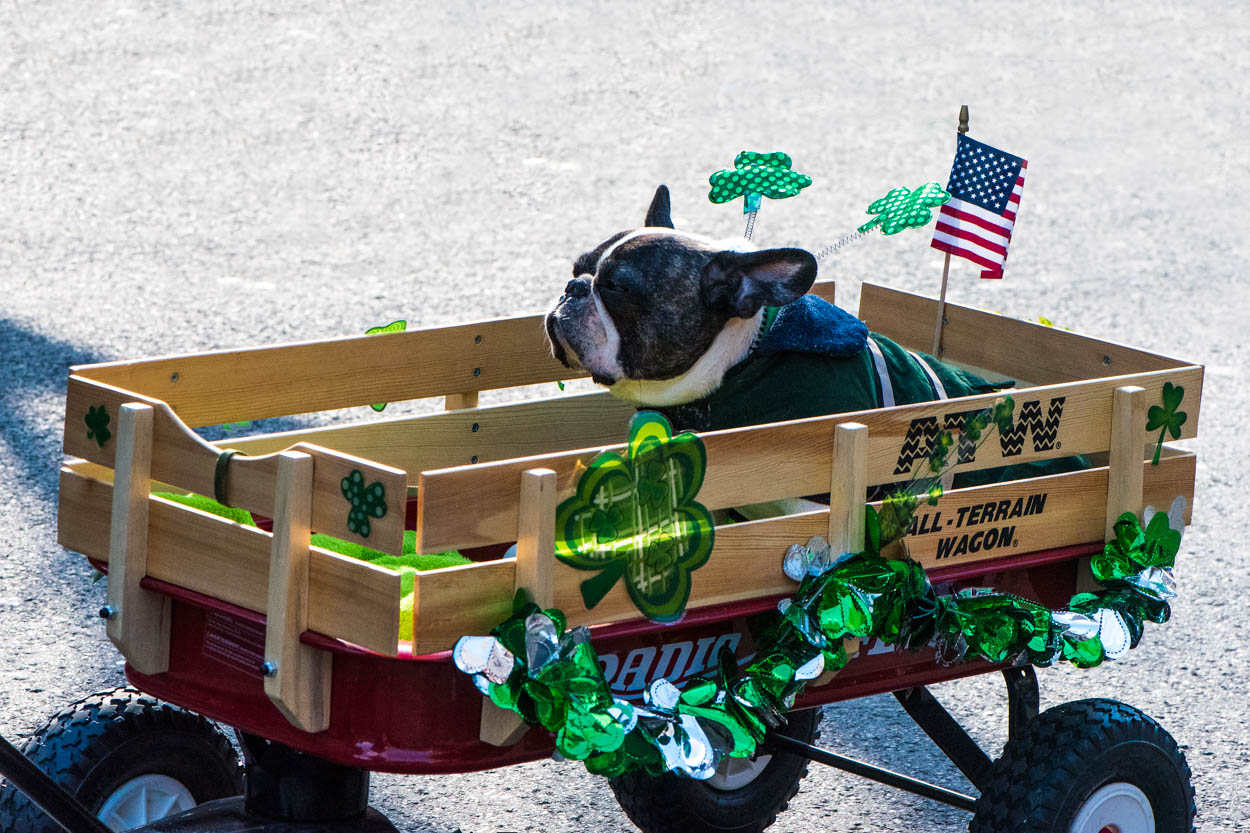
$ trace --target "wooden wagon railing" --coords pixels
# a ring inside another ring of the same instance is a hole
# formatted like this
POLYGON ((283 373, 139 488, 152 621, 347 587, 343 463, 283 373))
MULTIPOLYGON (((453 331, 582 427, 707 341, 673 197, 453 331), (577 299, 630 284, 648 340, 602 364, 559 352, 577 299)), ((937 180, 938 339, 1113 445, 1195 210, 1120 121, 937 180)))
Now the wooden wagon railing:
MULTIPOLYGON (((69 382, 61 489, 60 543, 109 566, 109 635, 137 671, 156 674, 168 665, 168 599, 140 585, 148 576, 266 615, 265 691, 293 724, 312 733, 328 726, 331 655, 299 641, 308 630, 391 656, 399 655, 400 574, 309 545, 311 531, 401 554, 406 500, 415 494, 417 550, 426 553, 517 542, 517 557, 419 573, 414 577, 414 654, 447 650, 464 633, 484 633, 506 616, 517 586, 566 611, 571 625, 618 621, 638 616, 623 587, 616 587, 592 610, 585 610, 578 587, 585 574, 554 561, 554 507, 574 490, 578 476, 604 448, 621 448, 632 407, 599 392, 207 443, 190 428, 438 395, 452 407, 476 404, 477 392, 575 378, 546 352, 538 315, 445 328, 74 368, 69 382), (354 472, 383 488, 386 510, 365 536, 349 527, 341 483, 354 472), (156 487, 202 493, 274 520, 273 532, 247 527, 150 494, 156 487)), ((1097 467, 1072 473, 947 492, 905 540, 910 555, 925 565, 971 562, 1104 539, 1116 514, 1193 495, 1195 455, 1168 445, 1158 466, 1145 462, 1153 451, 1144 414, 1168 383, 1185 388, 1183 440, 1196 436, 1203 371, 1198 365, 947 303, 943 360, 1029 385, 1012 391, 1018 409, 1040 414, 1044 431, 1026 428, 1017 454, 989 442, 955 472, 1082 454, 1090 455, 1097 467)), ((899 456, 909 433, 993 403, 997 394, 705 433, 708 467, 698 501, 713 509, 830 492, 830 509, 718 527, 713 559, 695 573, 690 608, 794 591, 780 561, 786 548, 820 533, 840 552, 860 549, 866 488, 899 480, 899 456)), ((871 327, 912 349, 926 350, 937 302, 929 299, 865 284, 859 313, 871 327)), ((825 282, 812 290, 831 299, 834 286, 825 282)))

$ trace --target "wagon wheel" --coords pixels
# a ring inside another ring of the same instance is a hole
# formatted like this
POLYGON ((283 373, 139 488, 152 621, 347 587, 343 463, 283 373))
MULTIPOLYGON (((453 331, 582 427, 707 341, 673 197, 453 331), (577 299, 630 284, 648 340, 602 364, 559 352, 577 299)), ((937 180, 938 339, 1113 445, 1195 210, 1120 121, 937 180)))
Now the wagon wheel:
POLYGON ((1040 714, 1006 745, 1003 755, 994 764, 978 802, 969 833, 1101 833, 1108 830, 1117 833, 1192 833, 1196 809, 1188 764, 1171 736, 1151 718, 1131 706, 1110 699, 1090 699, 1063 704, 1040 714))
MULTIPOLYGON (((241 793, 241 768, 228 738, 205 718, 127 688, 86 697, 55 715, 22 745, 22 752, 113 830, 127 830, 212 800, 241 793)), ((62 833, 25 795, 6 783, 0 793, 0 829, 36 833, 62 833)))
MULTIPOLYGON (((698 781, 668 773, 658 777, 630 773, 610 780, 610 784, 620 806, 635 825, 645 833, 758 833, 771 825, 799 789, 799 782, 807 773, 807 760, 791 754, 781 753, 748 759, 727 758, 710 780, 698 781)), ((788 714, 787 736, 812 743, 819 735, 820 709, 811 709, 788 714)))

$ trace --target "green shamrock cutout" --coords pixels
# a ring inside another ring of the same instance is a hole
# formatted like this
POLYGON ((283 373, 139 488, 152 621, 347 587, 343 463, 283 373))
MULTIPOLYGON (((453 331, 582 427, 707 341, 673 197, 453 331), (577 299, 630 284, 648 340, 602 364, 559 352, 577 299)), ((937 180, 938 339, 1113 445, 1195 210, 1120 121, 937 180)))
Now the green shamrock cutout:
POLYGON ((622 577, 633 602, 646 617, 658 621, 675 621, 683 614, 691 589, 691 573, 709 559, 715 534, 711 512, 695 501, 706 470, 706 450, 697 435, 686 432, 673 437, 670 423, 660 413, 639 412, 630 423, 630 436, 625 456, 613 451, 601 453, 581 476, 575 494, 559 505, 556 518, 556 556, 568 566, 599 573, 580 584, 585 607, 593 609, 622 577))
POLYGON ((1148 419, 1146 431, 1161 429, 1152 461, 1153 466, 1159 464, 1165 433, 1170 434, 1173 439, 1181 439, 1181 426, 1187 421, 1187 412, 1176 411, 1184 396, 1184 388, 1165 381, 1162 390, 1162 407, 1158 405, 1150 407, 1147 414, 1148 419))
MULTIPOLYGON (((365 335, 371 335, 382 334, 405 331, 406 329, 406 320, 398 320, 389 324, 370 328, 366 330, 365 335)), ((369 406, 374 410, 380 412, 384 410, 389 403, 374 403, 369 406)))
POLYGON ((744 213, 758 211, 764 196, 774 199, 782 199, 796 195, 813 182, 809 176, 791 170, 792 162, 791 157, 783 152, 765 153, 741 151, 735 159, 733 169, 720 170, 710 176, 709 182, 712 187, 708 197, 712 203, 725 203, 741 196, 745 198, 744 213))
POLYGON ((385 501, 385 490, 382 483, 376 482, 366 487, 363 474, 358 470, 354 470, 341 481, 341 491, 351 505, 349 512, 347 524, 349 531, 363 538, 368 538, 371 531, 370 517, 381 518, 387 514, 387 507, 385 501))
POLYGON ((111 433, 108 428, 110 418, 104 405, 90 407, 85 419, 86 424, 89 429, 87 435, 88 439, 94 439, 98 444, 102 448, 111 437, 111 433))
POLYGON ((862 234, 879 225, 884 235, 891 235, 909 228, 922 227, 932 219, 931 209, 946 203, 952 198, 937 182, 930 182, 913 191, 905 187, 892 189, 883 197, 872 202, 865 213, 878 215, 857 229, 862 234))

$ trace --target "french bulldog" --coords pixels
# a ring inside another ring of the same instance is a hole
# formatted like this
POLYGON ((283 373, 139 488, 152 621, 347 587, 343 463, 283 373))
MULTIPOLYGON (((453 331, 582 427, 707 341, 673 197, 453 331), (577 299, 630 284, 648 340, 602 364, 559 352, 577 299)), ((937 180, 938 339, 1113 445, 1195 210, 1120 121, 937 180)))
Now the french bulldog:
POLYGON ((668 188, 659 186, 641 228, 616 234, 577 259, 562 297, 544 321, 553 356, 570 368, 584 368, 595 382, 608 387, 615 395, 644 406, 665 407, 697 401, 718 388, 726 372, 746 358, 760 330, 763 309, 787 305, 804 295, 817 277, 817 262, 809 252, 795 248, 757 250, 745 240, 718 241, 673 228, 668 188))

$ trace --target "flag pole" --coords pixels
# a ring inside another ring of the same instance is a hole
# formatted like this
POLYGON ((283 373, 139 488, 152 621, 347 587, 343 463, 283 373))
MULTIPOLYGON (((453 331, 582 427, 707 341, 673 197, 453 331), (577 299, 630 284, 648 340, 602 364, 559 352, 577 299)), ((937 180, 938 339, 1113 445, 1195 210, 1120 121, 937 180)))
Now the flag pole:
MULTIPOLYGON (((946 251, 944 262, 940 294, 938 305, 936 325, 932 351, 934 357, 940 358, 942 354, 941 338, 945 315, 944 311, 951 254, 946 251)), ((958 134, 967 134, 969 127, 969 114, 967 105, 962 105, 959 112, 958 134)))

